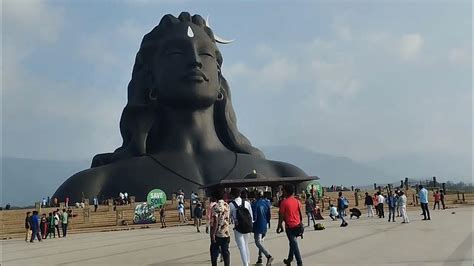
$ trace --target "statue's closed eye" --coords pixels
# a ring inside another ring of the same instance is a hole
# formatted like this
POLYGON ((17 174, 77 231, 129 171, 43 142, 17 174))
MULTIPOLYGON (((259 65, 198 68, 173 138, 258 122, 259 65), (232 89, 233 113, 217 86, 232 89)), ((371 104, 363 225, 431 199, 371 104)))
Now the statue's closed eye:
POLYGON ((215 57, 212 53, 208 52, 202 52, 200 53, 199 54, 199 55, 204 56, 206 56, 214 58, 215 57))
POLYGON ((167 55, 182 55, 183 53, 183 51, 179 49, 172 49, 168 50, 164 53, 167 55))

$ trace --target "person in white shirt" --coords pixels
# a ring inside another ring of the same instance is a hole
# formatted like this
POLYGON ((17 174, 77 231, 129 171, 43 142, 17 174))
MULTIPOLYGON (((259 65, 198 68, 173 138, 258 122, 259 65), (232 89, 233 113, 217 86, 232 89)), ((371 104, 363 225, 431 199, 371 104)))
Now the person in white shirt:
POLYGON ((403 219, 403 222, 401 223, 409 223, 409 219, 407 215, 406 208, 407 198, 403 191, 400 191, 399 194, 399 198, 401 215, 403 219))
POLYGON ((382 195, 381 194, 380 190, 379 192, 377 192, 378 203, 377 208, 378 206, 378 210, 379 218, 385 218, 384 215, 384 207, 385 197, 382 195))
POLYGON ((329 214, 330 218, 334 221, 337 220, 338 216, 337 206, 336 208, 332 203, 330 206, 330 216, 329 214))
POLYGON ((248 240, 250 233, 242 233, 236 230, 237 216, 237 207, 242 205, 242 201, 241 195, 244 199, 244 204, 245 208, 249 210, 253 223, 253 214, 250 202, 246 200, 247 196, 247 191, 245 190, 241 191, 240 189, 236 188, 232 188, 230 193, 233 198, 232 202, 229 204, 230 208, 231 218, 236 226, 234 227, 234 231, 235 241, 239 249, 242 262, 242 266, 248 266, 250 263, 250 256, 248 244, 248 240))

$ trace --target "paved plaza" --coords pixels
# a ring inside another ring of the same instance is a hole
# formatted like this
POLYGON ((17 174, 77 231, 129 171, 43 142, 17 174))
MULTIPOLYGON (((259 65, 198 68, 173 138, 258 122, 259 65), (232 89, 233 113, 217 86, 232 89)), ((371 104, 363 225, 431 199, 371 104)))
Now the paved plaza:
MULTIPOLYGON (((339 227, 339 222, 333 222, 327 219, 323 221, 327 230, 317 231, 307 228, 304 238, 299 240, 304 265, 453 265, 473 265, 473 207, 465 207, 446 210, 432 211, 432 221, 422 221, 419 210, 409 210, 410 224, 400 224, 400 218, 394 223, 383 219, 362 217, 358 220, 349 220, 349 226, 345 228, 339 227)), ((1 241, 1 265, 154 265, 210 265, 209 252, 209 236, 204 233, 197 233, 191 225, 164 229, 141 229, 113 232, 89 233, 70 235, 66 238, 46 240, 41 243, 26 243, 22 240, 13 240, 1 241)), ((288 244, 285 233, 275 234, 276 220, 273 220, 271 229, 265 241, 265 245, 275 258, 273 265, 283 265, 281 260, 287 256, 288 244)), ((231 265, 241 265, 239 253, 232 235, 231 242, 231 265)), ((257 250, 251 237, 250 247, 252 264, 257 260, 257 250)))

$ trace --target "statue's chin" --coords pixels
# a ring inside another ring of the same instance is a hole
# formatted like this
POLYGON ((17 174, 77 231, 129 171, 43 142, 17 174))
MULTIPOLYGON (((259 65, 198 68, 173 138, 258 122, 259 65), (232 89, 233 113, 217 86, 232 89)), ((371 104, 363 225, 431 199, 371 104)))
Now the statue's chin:
POLYGON ((162 104, 163 105, 171 108, 182 109, 187 109, 194 110, 205 109, 213 106, 216 101, 216 97, 210 96, 197 96, 193 97, 188 97, 168 99, 160 99, 160 105, 162 104))

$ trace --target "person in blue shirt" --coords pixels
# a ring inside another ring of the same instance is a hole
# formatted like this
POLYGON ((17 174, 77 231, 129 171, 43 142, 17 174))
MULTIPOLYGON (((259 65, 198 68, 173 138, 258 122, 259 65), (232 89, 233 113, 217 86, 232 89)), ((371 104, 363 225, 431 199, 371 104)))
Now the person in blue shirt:
POLYGON ((258 258, 256 264, 262 264, 262 252, 267 259, 267 265, 271 265, 273 258, 263 245, 263 239, 267 232, 267 226, 271 218, 270 206, 267 201, 264 197, 264 194, 262 190, 256 190, 256 196, 257 200, 252 204, 252 210, 254 219, 253 228, 255 243, 259 251, 258 258))
POLYGON ((428 191, 421 185, 418 186, 419 190, 418 194, 421 206, 423 213, 424 218, 421 220, 431 220, 430 218, 430 214, 428 206, 428 191))
POLYGON ((395 212, 397 201, 397 200, 394 195, 392 191, 390 191, 388 196, 386 202, 388 206, 389 212, 389 216, 388 221, 389 223, 391 219, 393 223, 394 221, 395 223, 395 212))
POLYGON ((30 218, 30 222, 31 226, 32 234, 30 242, 33 242, 35 238, 36 236, 40 242, 42 241, 41 238, 42 240, 40 233, 40 227, 39 220, 38 211, 33 211, 33 215, 30 218))

